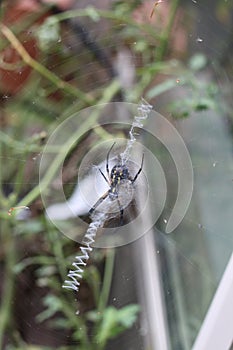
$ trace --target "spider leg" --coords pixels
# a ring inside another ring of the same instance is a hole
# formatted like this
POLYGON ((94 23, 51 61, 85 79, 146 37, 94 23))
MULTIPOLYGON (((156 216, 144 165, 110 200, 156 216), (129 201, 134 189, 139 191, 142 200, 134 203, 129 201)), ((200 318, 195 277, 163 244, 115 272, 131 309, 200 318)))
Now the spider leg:
POLYGON ((120 226, 123 226, 123 216, 124 210, 120 203, 119 199, 117 199, 118 207, 119 205, 120 217, 120 226))
POLYGON ((98 200, 89 211, 89 214, 92 214, 99 205, 108 197, 109 193, 109 191, 107 191, 103 196, 98 199, 98 200))
POLYGON ((110 177, 109 164, 109 156, 111 152, 111 151, 113 148, 116 142, 115 141, 109 150, 107 154, 106 167, 106 171, 109 179, 110 181, 110 177))
POLYGON ((140 168, 133 179, 132 178, 131 182, 134 183, 141 172, 143 167, 144 157, 144 153, 142 156, 141 167, 140 168))
POLYGON ((109 186, 110 184, 110 182, 109 181, 99 167, 98 169, 105 180, 108 184, 109 186))

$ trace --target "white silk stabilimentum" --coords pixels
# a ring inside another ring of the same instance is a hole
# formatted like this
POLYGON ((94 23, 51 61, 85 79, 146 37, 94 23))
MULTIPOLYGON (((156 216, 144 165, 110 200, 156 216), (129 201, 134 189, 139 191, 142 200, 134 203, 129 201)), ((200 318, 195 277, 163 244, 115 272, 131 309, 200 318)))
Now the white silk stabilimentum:
MULTIPOLYGON (((80 247, 81 255, 77 255, 72 265, 75 269, 69 270, 68 275, 67 274, 68 279, 64 281, 63 288, 77 291, 79 290, 80 282, 83 276, 84 268, 86 265, 89 258, 89 254, 94 249, 90 246, 95 242, 96 235, 99 228, 103 227, 105 222, 109 217, 107 213, 96 211, 91 216, 92 220, 86 232, 82 241, 83 246, 80 247)), ((136 137, 135 128, 143 128, 143 121, 148 118, 148 116, 153 107, 149 104, 143 99, 138 106, 138 115, 135 116, 131 127, 129 133, 129 139, 126 146, 125 151, 120 155, 121 157, 122 164, 125 164, 129 159, 131 150, 133 146, 136 141, 136 137)), ((78 315, 79 311, 76 312, 78 315)))

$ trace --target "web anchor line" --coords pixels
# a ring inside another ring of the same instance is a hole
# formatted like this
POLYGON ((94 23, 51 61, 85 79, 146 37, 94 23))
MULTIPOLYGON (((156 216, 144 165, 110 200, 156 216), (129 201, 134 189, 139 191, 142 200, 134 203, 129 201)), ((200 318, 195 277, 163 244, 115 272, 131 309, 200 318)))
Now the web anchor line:
MULTIPOLYGON (((95 238, 97 233, 97 230, 103 226, 107 218, 107 214, 98 212, 92 214, 92 221, 89 226, 84 237, 82 242, 83 246, 80 247, 81 255, 77 255, 72 265, 74 269, 69 270, 67 277, 62 287, 69 290, 79 291, 80 281, 82 280, 83 276, 84 269, 89 259, 90 254, 93 249, 91 245, 95 242, 95 238)), ((128 139, 125 151, 121 154, 121 158, 122 164, 125 164, 129 158, 132 147, 136 140, 136 135, 135 128, 143 128, 143 122, 148 116, 153 107, 142 98, 141 102, 138 106, 138 115, 135 116, 129 132, 129 139, 128 139)), ((75 313, 79 315, 79 310, 75 313)))

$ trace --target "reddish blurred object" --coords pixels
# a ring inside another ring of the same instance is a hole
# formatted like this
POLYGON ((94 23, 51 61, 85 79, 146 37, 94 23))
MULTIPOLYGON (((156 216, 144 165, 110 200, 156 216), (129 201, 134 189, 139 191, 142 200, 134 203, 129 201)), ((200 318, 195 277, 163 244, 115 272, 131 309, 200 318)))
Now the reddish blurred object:
POLYGON ((23 20, 29 15, 38 11, 40 7, 37 1, 33 0, 14 0, 9 2, 5 2, 4 5, 6 6, 4 16, 2 20, 4 24, 9 25, 23 20))
MULTIPOLYGON (((0 53, 0 92, 4 94, 9 94, 13 95, 22 89, 31 72, 32 68, 25 64, 22 60, 20 56, 12 46, 6 40, 1 37, 1 41, 4 46, 0 53)), ((5 6, 4 15, 1 21, 10 28, 12 25, 23 26, 27 20, 30 24, 30 16, 34 15, 35 17, 35 23, 43 21, 46 17, 44 13, 40 15, 40 10, 41 8, 37 1, 31 0, 20 0, 16 1, 5 2, 5 6)), ((37 42, 29 27, 22 30, 18 36, 22 44, 31 57, 35 59, 38 57, 38 51, 37 42)))
MULTIPOLYGON (((31 72, 32 68, 27 65, 23 62, 21 58, 18 54, 15 49, 9 46, 1 52, 1 59, 3 62, 3 64, 0 63, 0 92, 7 95, 9 94, 12 95, 16 94, 23 86, 29 76, 31 72), (9 69, 7 69, 7 64, 9 64, 9 69)), ((36 58, 38 53, 38 49, 36 45, 36 39, 32 38, 24 42, 23 45, 32 58, 36 58)))
MULTIPOLYGON (((3 23, 10 28, 15 25, 20 28, 21 24, 23 28, 17 36, 25 49, 33 59, 37 59, 39 54, 39 50, 36 39, 33 35, 33 31, 32 29, 34 25, 42 23, 50 13, 48 5, 55 5, 61 10, 68 9, 72 4, 74 0, 45 0, 41 2, 34 0, 18 0, 12 1, 12 0, 4 3, 5 7, 2 22, 3 23), (25 29, 25 25, 28 21, 28 25, 25 29)), ((20 91, 24 86, 32 71, 32 68, 24 63, 22 59, 15 49, 0 35, 0 40, 3 44, 3 48, 0 52, 0 93, 4 95, 13 95, 20 91)))
MULTIPOLYGON (((72 0, 46 0, 42 1, 32 0, 12 0, 4 3, 5 7, 3 14, 2 23, 9 27, 16 26, 19 28, 21 24, 23 28, 17 36, 21 43, 28 53, 33 59, 37 59, 39 54, 39 50, 36 39, 33 35, 33 26, 40 24, 52 13, 49 6, 54 6, 62 11, 69 9, 74 1, 72 0), (28 21, 28 25, 25 29, 25 25, 28 21)), ((0 35, 0 40, 3 44, 0 49, 0 93, 4 95, 13 95, 20 91, 24 86, 32 71, 31 67, 25 64, 20 56, 14 48, 0 35)))

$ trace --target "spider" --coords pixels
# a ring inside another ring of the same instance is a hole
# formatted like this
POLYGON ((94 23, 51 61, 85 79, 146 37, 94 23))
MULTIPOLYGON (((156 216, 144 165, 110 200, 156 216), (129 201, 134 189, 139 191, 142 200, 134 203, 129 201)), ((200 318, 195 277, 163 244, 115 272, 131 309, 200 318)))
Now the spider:
POLYGON ((128 167, 124 164, 117 164, 112 168, 110 173, 109 166, 109 157, 112 150, 115 144, 115 141, 107 153, 106 164, 106 168, 107 178, 105 175, 101 170, 99 167, 100 172, 103 177, 108 184, 109 186, 109 190, 102 196, 101 196, 89 211, 90 216, 102 202, 108 197, 113 201, 113 200, 117 200, 118 205, 120 214, 120 225, 123 225, 123 217, 124 209, 120 202, 119 197, 119 187, 121 183, 122 180, 129 180, 133 185, 135 182, 142 170, 144 157, 143 153, 142 158, 141 165, 138 171, 134 177, 131 177, 128 167))

